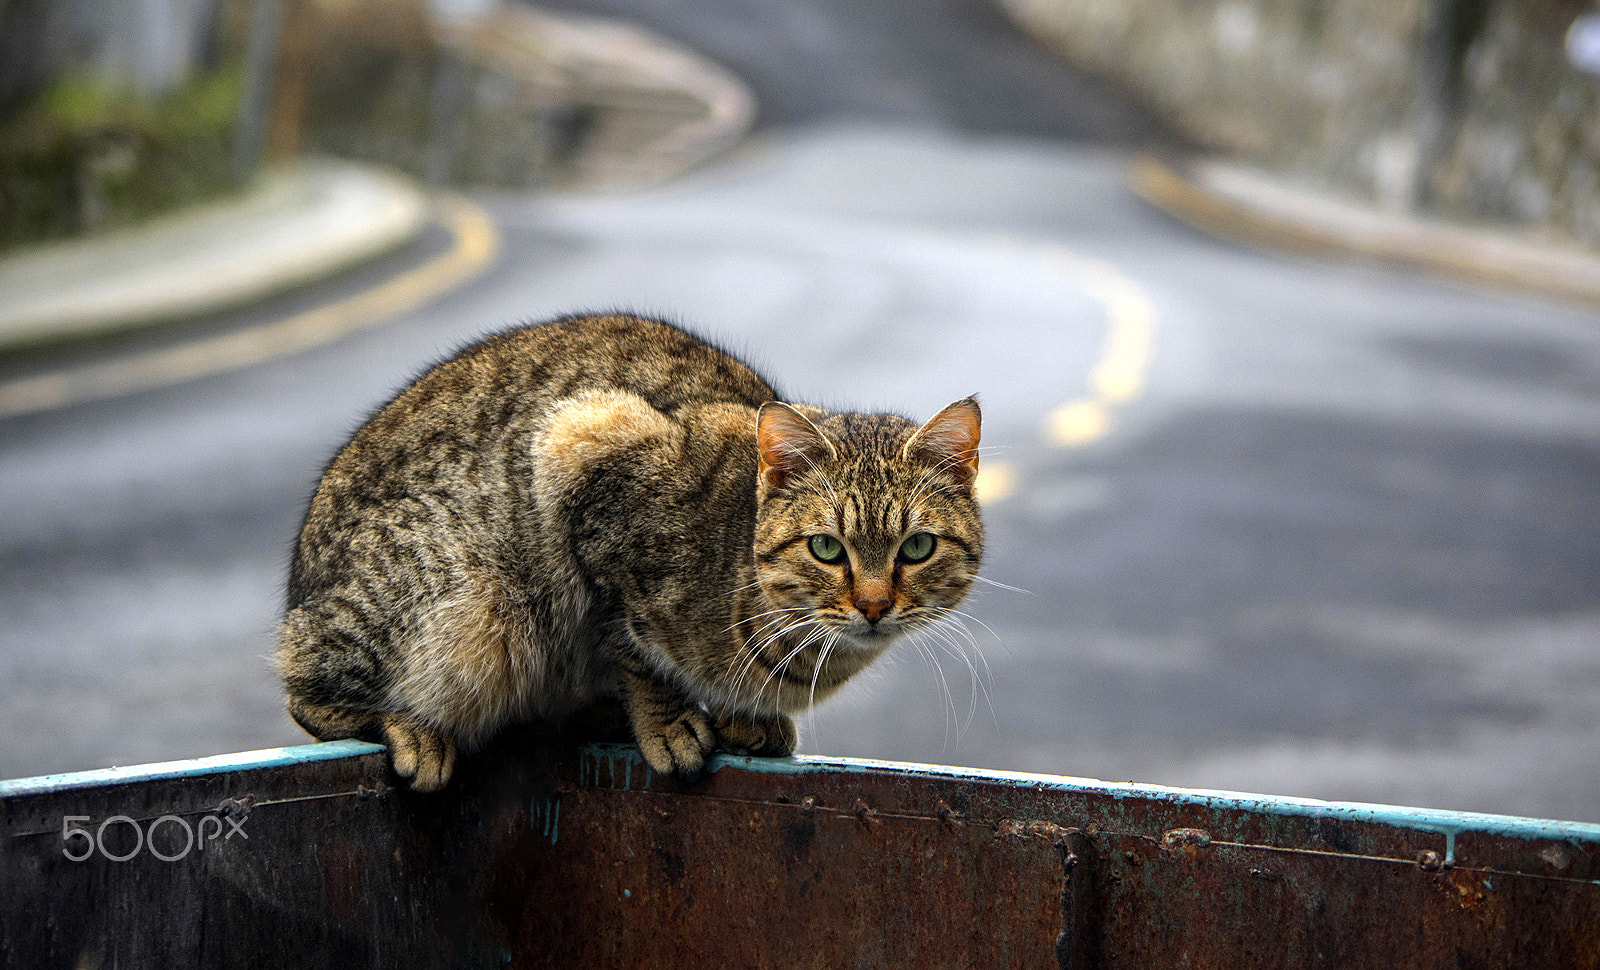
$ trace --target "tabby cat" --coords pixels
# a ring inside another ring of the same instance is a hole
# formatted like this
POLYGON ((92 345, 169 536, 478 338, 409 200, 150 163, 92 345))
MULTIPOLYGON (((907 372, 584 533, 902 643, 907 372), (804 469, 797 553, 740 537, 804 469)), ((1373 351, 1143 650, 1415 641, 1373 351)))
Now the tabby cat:
POLYGON ((838 413, 780 402, 772 386, 734 357, 667 323, 625 315, 596 315, 516 328, 476 343, 421 375, 367 421, 329 463, 307 510, 291 566, 277 658, 293 719, 320 740, 357 737, 386 742, 394 770, 418 791, 445 785, 456 759, 514 721, 562 717, 606 697, 619 701, 644 758, 657 772, 693 775, 715 749, 769 755, 788 754, 798 741, 791 715, 830 695, 906 633, 942 617, 963 599, 981 562, 982 529, 974 493, 981 411, 973 398, 954 402, 922 426, 892 414, 838 413))

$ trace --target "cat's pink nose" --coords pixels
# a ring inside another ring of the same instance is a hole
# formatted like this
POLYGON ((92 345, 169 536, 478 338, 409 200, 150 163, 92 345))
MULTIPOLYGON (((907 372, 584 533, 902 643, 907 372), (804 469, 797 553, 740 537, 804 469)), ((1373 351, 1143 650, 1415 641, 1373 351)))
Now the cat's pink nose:
POLYGON ((863 598, 857 600, 855 605, 866 617, 870 623, 876 624, 891 607, 891 602, 887 599, 869 599, 863 598))

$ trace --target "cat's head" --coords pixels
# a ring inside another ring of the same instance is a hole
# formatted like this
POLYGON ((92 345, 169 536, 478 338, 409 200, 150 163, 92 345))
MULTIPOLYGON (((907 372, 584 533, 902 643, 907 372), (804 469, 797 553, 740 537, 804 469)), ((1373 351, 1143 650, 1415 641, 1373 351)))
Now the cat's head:
POLYGON ((891 414, 834 414, 777 403, 762 406, 758 419, 759 462, 755 556, 758 578, 771 606, 814 621, 809 628, 839 635, 839 642, 861 650, 879 652, 902 634, 928 624, 962 602, 982 562, 983 534, 975 492, 981 415, 975 398, 954 402, 923 425, 891 414))

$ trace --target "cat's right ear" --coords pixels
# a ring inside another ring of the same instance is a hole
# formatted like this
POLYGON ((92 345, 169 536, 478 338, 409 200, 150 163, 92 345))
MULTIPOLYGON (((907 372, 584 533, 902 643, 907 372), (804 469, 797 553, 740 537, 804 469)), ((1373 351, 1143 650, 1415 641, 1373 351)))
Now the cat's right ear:
POLYGON ((758 413, 757 430, 759 460, 758 495, 786 488, 791 480, 807 471, 818 467, 834 453, 833 445, 810 420, 789 405, 779 402, 768 402, 762 405, 758 413))

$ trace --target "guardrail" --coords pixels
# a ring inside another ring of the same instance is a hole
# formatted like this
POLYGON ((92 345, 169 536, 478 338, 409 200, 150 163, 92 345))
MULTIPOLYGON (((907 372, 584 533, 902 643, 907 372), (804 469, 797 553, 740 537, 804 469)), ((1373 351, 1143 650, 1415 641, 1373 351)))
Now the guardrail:
POLYGON ((521 737, 464 766, 446 791, 425 797, 394 787, 380 747, 349 741, 166 764, 0 782, 0 962, 7 966, 806 967, 1594 967, 1600 964, 1600 825, 1102 783, 1079 779, 827 758, 761 759, 718 756, 696 783, 655 776, 630 746, 541 744, 521 737))

